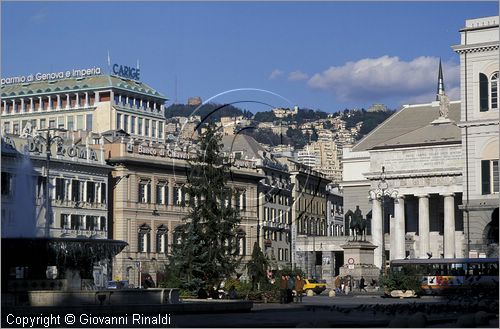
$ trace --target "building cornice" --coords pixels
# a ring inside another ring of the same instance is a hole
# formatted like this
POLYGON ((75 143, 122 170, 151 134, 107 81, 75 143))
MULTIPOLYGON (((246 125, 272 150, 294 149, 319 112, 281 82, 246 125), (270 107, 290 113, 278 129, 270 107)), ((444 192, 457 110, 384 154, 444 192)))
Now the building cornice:
POLYGON ((499 125, 499 121, 498 118, 496 119, 487 119, 475 120, 461 121, 456 125, 460 128, 462 128, 474 126, 482 126, 499 125))
POLYGON ((485 43, 481 43, 468 45, 458 45, 452 46, 452 49, 459 54, 471 53, 482 52, 490 51, 494 51, 499 49, 499 43, 497 42, 489 42, 485 43))

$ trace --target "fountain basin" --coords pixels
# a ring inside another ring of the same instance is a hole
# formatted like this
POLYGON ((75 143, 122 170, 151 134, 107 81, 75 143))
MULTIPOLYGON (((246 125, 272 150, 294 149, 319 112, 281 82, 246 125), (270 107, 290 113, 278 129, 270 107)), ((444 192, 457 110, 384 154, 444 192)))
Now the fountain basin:
POLYGON ((66 290, 74 288, 80 291, 82 282, 93 280, 93 266, 101 261, 110 260, 128 244, 124 241, 104 239, 62 238, 3 238, 1 243, 2 249, 2 291, 16 290, 59 289, 66 290))

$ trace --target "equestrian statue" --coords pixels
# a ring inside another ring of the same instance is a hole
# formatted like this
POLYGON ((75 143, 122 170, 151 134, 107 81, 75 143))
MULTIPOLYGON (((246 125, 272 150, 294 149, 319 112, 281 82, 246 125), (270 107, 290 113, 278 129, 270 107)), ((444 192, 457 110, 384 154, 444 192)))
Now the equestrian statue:
POLYGON ((353 213, 350 209, 345 215, 345 219, 349 221, 349 227, 351 231, 351 235, 353 236, 353 241, 366 241, 366 235, 367 219, 363 217, 360 209, 358 204, 355 211, 353 213))

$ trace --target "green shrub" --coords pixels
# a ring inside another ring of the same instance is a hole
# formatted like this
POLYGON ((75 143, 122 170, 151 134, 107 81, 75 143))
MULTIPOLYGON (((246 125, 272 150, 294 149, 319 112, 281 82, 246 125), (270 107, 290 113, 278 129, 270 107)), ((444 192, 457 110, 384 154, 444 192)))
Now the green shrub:
POLYGON ((421 291, 419 275, 408 269, 404 269, 400 271, 392 271, 387 274, 382 275, 379 281, 381 285, 384 289, 389 291, 396 290, 412 290, 416 293, 420 293, 421 291))

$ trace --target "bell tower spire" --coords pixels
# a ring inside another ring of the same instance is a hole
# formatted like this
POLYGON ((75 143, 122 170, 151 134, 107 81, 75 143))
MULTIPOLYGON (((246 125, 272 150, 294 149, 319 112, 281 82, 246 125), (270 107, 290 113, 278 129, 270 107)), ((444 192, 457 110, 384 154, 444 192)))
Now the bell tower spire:
POLYGON ((443 95, 445 91, 444 85, 444 81, 443 76, 441 59, 440 58, 439 65, 438 80, 436 97, 436 101, 440 100, 439 99, 439 95, 443 95))

